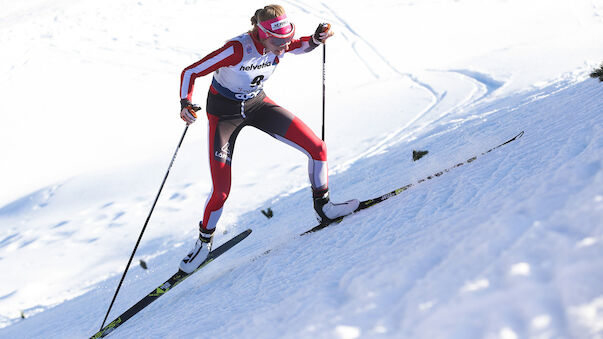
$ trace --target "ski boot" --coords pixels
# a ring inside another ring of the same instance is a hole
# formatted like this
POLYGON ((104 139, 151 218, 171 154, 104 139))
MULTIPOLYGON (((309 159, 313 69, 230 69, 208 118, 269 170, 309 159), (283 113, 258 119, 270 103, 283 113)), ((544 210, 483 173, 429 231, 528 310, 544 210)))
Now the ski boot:
POLYGON ((216 229, 209 230, 205 230, 200 223, 199 230, 200 230, 198 239, 196 241, 194 246, 185 257, 181 261, 179 266, 180 270, 188 274, 192 273, 194 271, 206 260, 208 255, 211 250, 213 238, 213 231, 216 229))
POLYGON ((313 195, 314 207, 318 221, 322 224, 328 224, 339 218, 353 213, 359 207, 359 200, 355 199, 349 200, 343 203, 336 204, 331 202, 329 196, 329 188, 319 190, 313 190, 313 195))

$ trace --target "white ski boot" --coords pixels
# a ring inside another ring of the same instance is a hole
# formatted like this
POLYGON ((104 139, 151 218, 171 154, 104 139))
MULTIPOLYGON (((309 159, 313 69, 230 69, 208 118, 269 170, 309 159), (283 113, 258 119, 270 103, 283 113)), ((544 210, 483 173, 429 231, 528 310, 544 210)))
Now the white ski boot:
POLYGON ((336 204, 331 202, 330 201, 328 188, 313 192, 314 208, 319 222, 327 224, 332 222, 336 219, 353 213, 358 207, 360 202, 356 199, 349 200, 343 203, 336 204))
POLYGON ((196 270, 206 259, 211 249, 213 238, 213 230, 204 230, 200 224, 200 231, 199 236, 195 243, 194 247, 189 252, 182 260, 179 267, 181 271, 189 274, 196 270))

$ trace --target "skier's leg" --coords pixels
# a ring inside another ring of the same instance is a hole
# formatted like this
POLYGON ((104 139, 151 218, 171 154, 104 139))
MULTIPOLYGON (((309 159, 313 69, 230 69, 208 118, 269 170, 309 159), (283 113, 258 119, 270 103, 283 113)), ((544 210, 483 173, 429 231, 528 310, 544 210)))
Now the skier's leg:
POLYGON ((314 208, 320 221, 327 223, 337 218, 351 213, 356 210, 359 205, 359 201, 356 198, 340 204, 335 204, 330 201, 328 183, 328 171, 326 145, 322 140, 317 137, 309 127, 298 118, 266 97, 263 100, 265 104, 260 112, 254 116, 253 120, 250 124, 272 135, 276 138, 298 149, 306 154, 309 160, 308 171, 313 193, 314 204, 314 208))
POLYGON ((290 112, 275 103, 265 96, 263 108, 254 118, 250 124, 271 135, 277 139, 299 150, 308 156, 308 173, 310 182, 313 190, 324 190, 328 188, 328 175, 327 152, 326 144, 319 138, 315 134, 305 123, 290 112))
POLYGON ((327 151, 326 144, 319 138, 313 132, 301 119, 294 117, 284 136, 274 136, 278 139, 304 152, 308 157, 308 173, 310 182, 314 191, 324 190, 328 189, 328 174, 327 151))
POLYGON ((199 235, 193 248, 180 263, 180 270, 189 273, 193 272, 207 257, 210 251, 214 232, 218 221, 222 213, 222 208, 229 194, 231 185, 231 163, 234 146, 237 135, 244 126, 244 120, 241 118, 235 118, 223 119, 208 112, 209 160, 212 179, 212 191, 207 200, 205 207, 203 218, 199 225, 199 235))
POLYGON ((209 127, 209 159, 212 182, 212 191, 206 202, 202 223, 202 230, 209 234, 212 234, 222 213, 222 208, 229 195, 231 186, 231 163, 236 137, 244 125, 242 119, 233 119, 225 120, 208 113, 209 127))

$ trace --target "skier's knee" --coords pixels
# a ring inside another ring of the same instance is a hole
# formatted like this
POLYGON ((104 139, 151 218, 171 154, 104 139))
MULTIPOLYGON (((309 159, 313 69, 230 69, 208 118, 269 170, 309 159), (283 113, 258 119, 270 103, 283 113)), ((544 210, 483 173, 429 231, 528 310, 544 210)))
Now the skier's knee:
POLYGON ((212 210, 216 210, 222 208, 222 207, 226 201, 230 193, 226 192, 216 192, 214 191, 210 198, 209 203, 206 205, 212 210))
POLYGON ((323 141, 319 139, 315 146, 315 149, 313 153, 313 158, 316 160, 326 161, 327 159, 327 150, 326 143, 323 141))
POLYGON ((219 202, 220 202, 220 205, 222 205, 226 202, 227 198, 228 200, 229 192, 218 192, 218 193, 214 195, 219 202))

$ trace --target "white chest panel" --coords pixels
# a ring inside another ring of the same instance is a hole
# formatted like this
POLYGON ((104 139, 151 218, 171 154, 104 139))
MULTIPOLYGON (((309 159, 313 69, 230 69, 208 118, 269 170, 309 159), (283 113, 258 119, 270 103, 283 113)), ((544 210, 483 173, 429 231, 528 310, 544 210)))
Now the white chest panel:
POLYGON ((279 58, 272 53, 260 54, 257 50, 251 37, 247 33, 232 39, 240 42, 243 46, 243 57, 240 63, 233 66, 223 67, 217 70, 214 74, 214 85, 216 81, 219 85, 216 89, 223 94, 224 88, 233 93, 228 93, 228 97, 233 96, 240 100, 245 100, 256 95, 262 90, 264 82, 271 76, 279 62, 279 58))

